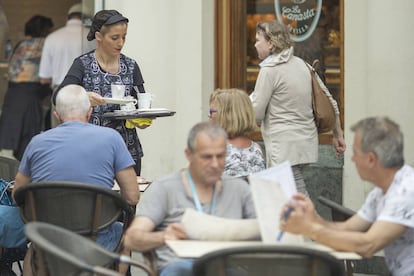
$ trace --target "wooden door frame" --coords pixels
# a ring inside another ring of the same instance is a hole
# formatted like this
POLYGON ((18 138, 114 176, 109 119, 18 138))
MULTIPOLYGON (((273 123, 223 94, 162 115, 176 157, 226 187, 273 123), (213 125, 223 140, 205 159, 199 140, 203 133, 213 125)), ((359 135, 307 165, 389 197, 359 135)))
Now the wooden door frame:
POLYGON ((215 23, 215 88, 238 88, 246 90, 246 57, 247 53, 246 36, 246 32, 244 29, 240 29, 240 26, 246 26, 246 0, 215 0, 215 14, 216 18, 215 23))

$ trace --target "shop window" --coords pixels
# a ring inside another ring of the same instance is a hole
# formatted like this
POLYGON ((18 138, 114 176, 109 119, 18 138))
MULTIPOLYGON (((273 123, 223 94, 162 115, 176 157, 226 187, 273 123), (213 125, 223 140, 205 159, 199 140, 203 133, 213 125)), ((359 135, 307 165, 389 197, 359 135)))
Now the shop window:
MULTIPOLYGON (((217 0, 216 5, 217 20, 216 31, 216 50, 222 54, 216 54, 216 87, 238 87, 244 89, 250 94, 253 90, 259 69, 258 65, 260 61, 257 57, 257 53, 254 47, 255 39, 255 29, 256 23, 276 19, 291 27, 292 37, 295 41, 295 54, 310 63, 315 59, 319 59, 320 65, 318 72, 321 77, 338 103, 341 113, 341 118, 343 123, 343 22, 343 0, 217 0), (222 51, 224 45, 228 53, 222 51), (240 32, 245 29, 245 33, 240 32)), ((320 143, 331 143, 331 134, 320 135, 320 143)))

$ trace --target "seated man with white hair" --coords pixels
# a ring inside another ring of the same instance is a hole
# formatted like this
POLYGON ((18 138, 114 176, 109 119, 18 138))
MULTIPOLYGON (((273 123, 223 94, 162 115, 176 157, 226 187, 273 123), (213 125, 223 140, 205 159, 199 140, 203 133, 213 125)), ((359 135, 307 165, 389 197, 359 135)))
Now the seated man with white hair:
MULTIPOLYGON (((88 96, 84 88, 78 85, 68 85, 61 89, 56 99, 56 110, 54 114, 60 123, 57 127, 44 132, 32 138, 25 151, 16 176, 14 192, 20 187, 31 182, 68 181, 87 183, 111 189, 115 178, 119 185, 122 197, 131 205, 137 205, 139 198, 139 193, 136 174, 134 168, 135 164, 120 134, 113 129, 99 126, 88 123, 92 110, 88 96)), ((115 249, 121 236, 123 227, 120 222, 116 222, 105 229, 98 232, 96 242, 110 250, 115 249)), ((30 266, 30 249, 26 256, 24 264, 24 275, 31 275, 30 266)))
MULTIPOLYGON (((139 192, 135 172, 133 167, 135 164, 122 138, 118 132, 110 128, 97 126, 87 122, 92 111, 89 99, 84 88, 78 85, 68 85, 61 90, 57 98, 55 115, 60 123, 58 127, 49 130, 34 137, 25 150, 16 178, 14 192, 18 188, 31 182, 68 181, 87 183, 111 189, 116 178, 122 194, 129 205, 137 205, 139 197, 139 192)), ((115 227, 115 225, 98 234, 97 242, 111 250, 115 249, 122 231, 122 225, 115 227)))

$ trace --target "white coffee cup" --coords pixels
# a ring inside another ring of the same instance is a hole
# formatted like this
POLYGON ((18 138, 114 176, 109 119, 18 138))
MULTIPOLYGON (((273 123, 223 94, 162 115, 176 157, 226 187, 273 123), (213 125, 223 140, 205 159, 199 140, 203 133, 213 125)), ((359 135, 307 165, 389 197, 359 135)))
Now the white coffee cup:
POLYGON ((135 99, 131 96, 125 96, 127 97, 123 97, 125 98, 123 99, 134 100, 130 102, 125 104, 120 105, 120 109, 124 111, 129 111, 136 110, 136 108, 137 100, 135 99))
POLYGON ((120 99, 124 98, 125 92, 125 85, 121 84, 111 84, 111 88, 112 98, 120 99))
POLYGON ((153 98, 153 94, 149 93, 138 93, 138 109, 147 109, 151 108, 153 98))

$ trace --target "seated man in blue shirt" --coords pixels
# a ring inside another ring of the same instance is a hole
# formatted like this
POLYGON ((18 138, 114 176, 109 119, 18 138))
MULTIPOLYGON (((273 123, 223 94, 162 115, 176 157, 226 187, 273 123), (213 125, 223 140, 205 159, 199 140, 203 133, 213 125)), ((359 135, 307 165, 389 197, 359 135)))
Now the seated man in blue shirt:
MULTIPOLYGON (((92 110, 88 96, 84 88, 78 85, 69 85, 61 89, 57 97, 55 115, 60 123, 58 127, 51 129, 32 138, 23 155, 15 181, 15 190, 22 186, 32 182, 63 181, 71 181, 92 184, 110 189, 114 186, 114 178, 119 185, 121 194, 129 205, 137 205, 139 198, 139 191, 137 183, 137 178, 134 168, 135 164, 120 134, 113 129, 90 124, 88 122, 92 110)), ((110 250, 115 249, 122 232, 122 223, 115 223, 98 233, 97 242, 110 250)))
POLYGON ((188 168, 177 172, 157 180, 147 189, 137 209, 137 215, 125 235, 124 245, 131 250, 144 251, 155 249, 158 261, 157 266, 161 271, 160 275, 179 276, 192 275, 192 260, 179 259, 166 245, 166 240, 187 239, 181 220, 187 207, 205 213, 225 218, 240 219, 252 218, 256 217, 253 201, 248 184, 241 179, 223 175, 226 155, 227 134, 221 127, 213 122, 204 122, 195 125, 190 131, 185 152, 189 164, 188 168))

